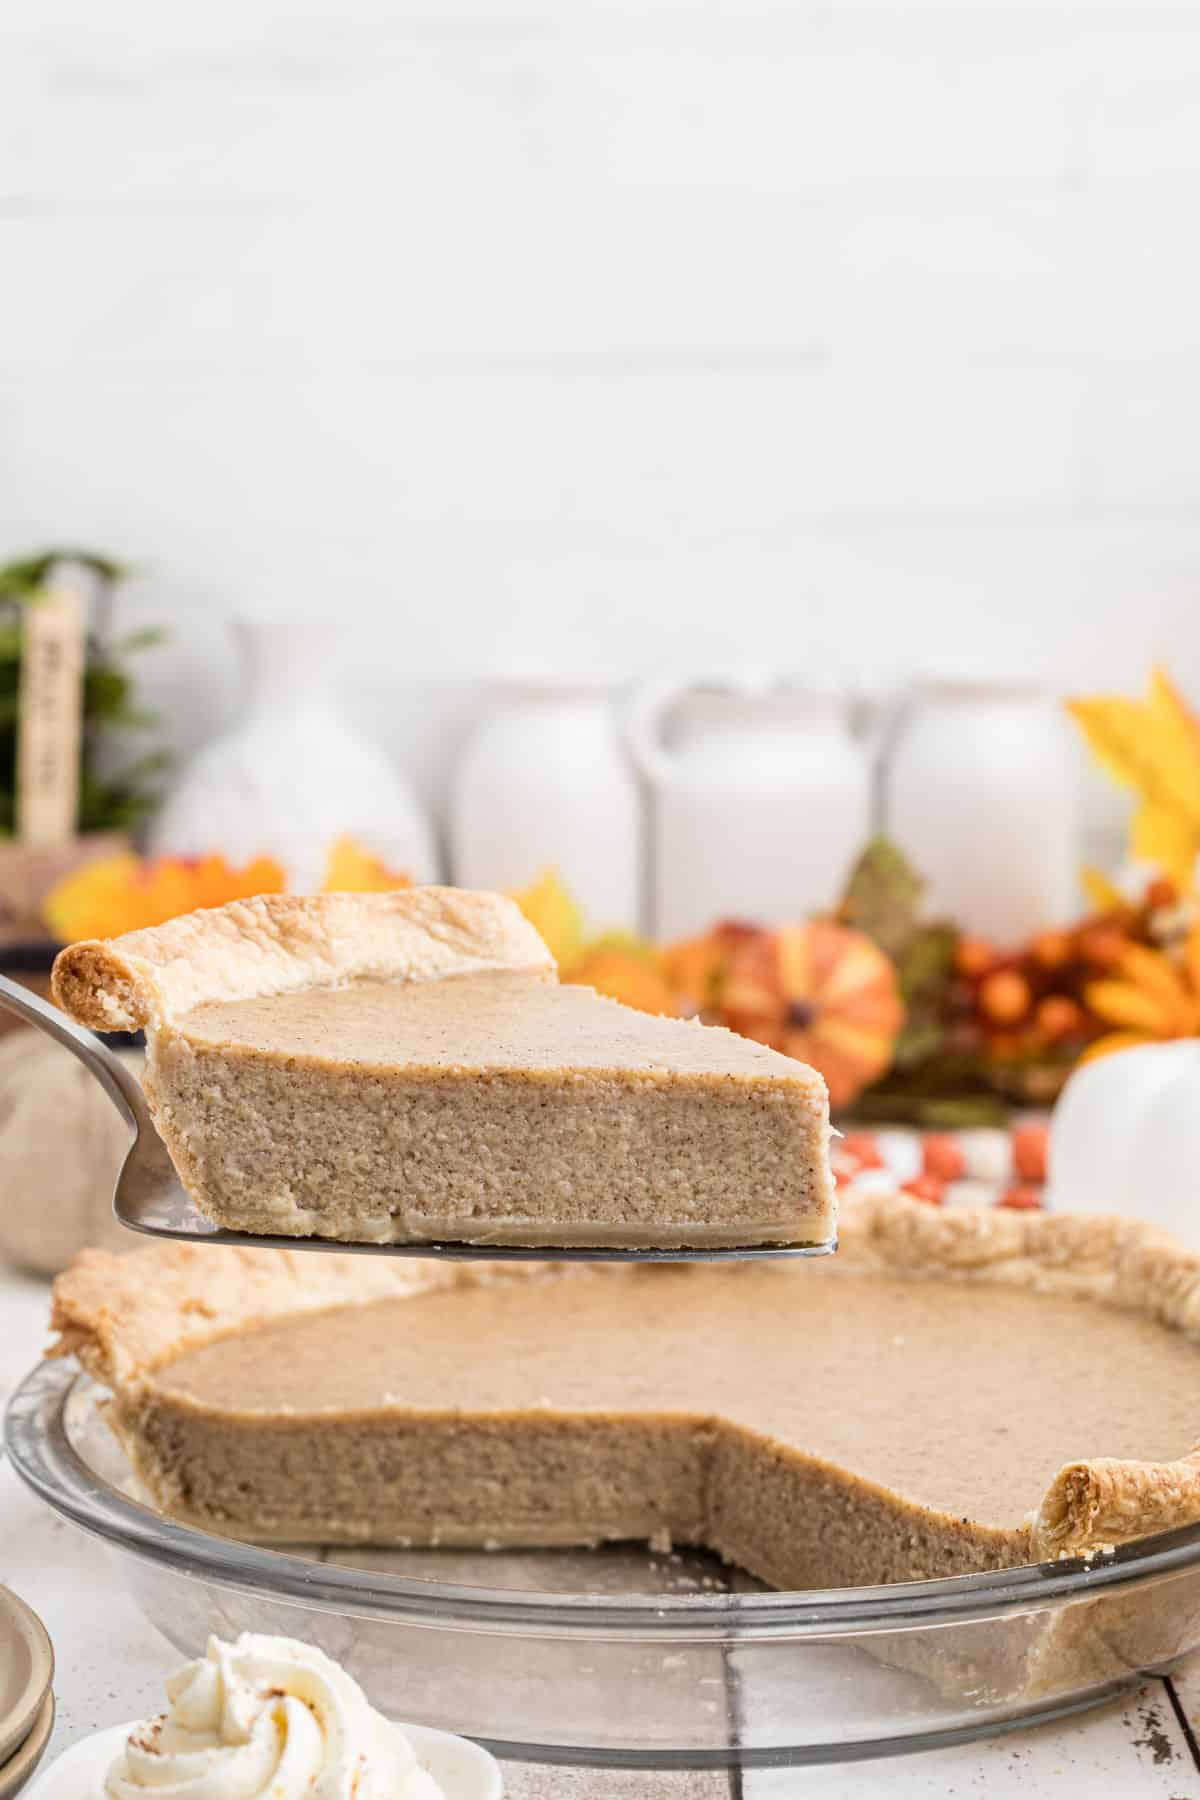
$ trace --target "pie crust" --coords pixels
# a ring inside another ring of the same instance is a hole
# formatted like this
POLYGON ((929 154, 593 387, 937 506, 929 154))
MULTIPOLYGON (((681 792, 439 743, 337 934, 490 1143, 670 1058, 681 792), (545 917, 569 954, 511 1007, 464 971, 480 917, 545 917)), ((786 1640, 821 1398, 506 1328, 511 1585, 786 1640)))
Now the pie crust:
POLYGON ((102 1032, 167 1026, 201 1004, 262 998, 364 980, 415 982, 507 970, 554 982, 555 963, 541 937, 513 903, 496 894, 427 886, 377 894, 335 893, 312 896, 264 895, 194 912, 111 940, 81 940, 62 951, 53 966, 52 993, 56 1003, 80 1022, 102 1032))

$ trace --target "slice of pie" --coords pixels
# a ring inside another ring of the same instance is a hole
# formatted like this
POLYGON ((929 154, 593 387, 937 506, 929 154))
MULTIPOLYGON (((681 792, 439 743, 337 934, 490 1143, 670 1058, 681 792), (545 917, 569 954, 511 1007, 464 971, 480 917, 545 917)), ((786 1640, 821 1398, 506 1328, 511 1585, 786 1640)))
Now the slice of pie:
POLYGON ((1200 1260, 1135 1221, 995 1212, 940 1214, 916 1202, 875 1196, 846 1208, 839 1257, 818 1263, 665 1267, 441 1264, 159 1244, 123 1257, 89 1251, 55 1285, 56 1354, 73 1353, 113 1391, 112 1420, 157 1505, 221 1533, 266 1540, 461 1545, 558 1545, 631 1538, 706 1545, 779 1588, 824 1587, 964 1574, 1089 1551, 1200 1518, 1200 1260))
POLYGON ((559 985, 550 952, 513 903, 498 895, 428 887, 374 895, 265 896, 187 915, 155 928, 70 946, 55 963, 54 998, 76 1019, 99 1030, 146 1028, 148 1049, 145 1085, 153 1116, 185 1188, 212 1222, 232 1230, 355 1241, 647 1247, 828 1243, 835 1229, 826 1090, 818 1073, 770 1049, 711 1026, 636 1012, 585 988, 559 985))

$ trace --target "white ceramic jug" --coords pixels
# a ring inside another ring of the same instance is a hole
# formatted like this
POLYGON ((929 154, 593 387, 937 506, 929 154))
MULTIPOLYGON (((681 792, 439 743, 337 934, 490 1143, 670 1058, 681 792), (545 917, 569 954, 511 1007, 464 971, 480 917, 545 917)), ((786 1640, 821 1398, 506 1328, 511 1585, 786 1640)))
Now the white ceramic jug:
POLYGON ((310 892, 320 887, 329 850, 339 837, 348 834, 389 865, 423 883, 436 877, 436 854, 430 829, 412 791, 384 754, 362 738, 345 720, 328 685, 328 670, 336 633, 330 625, 293 623, 238 625, 249 681, 243 721, 200 751, 186 770, 151 829, 151 848, 155 853, 198 854, 217 851, 238 865, 262 854, 272 855, 287 871, 291 891, 310 892))
POLYGON ((461 885, 511 891, 525 887, 553 867, 581 905, 589 932, 637 929, 641 923, 642 847, 641 804, 636 779, 616 726, 611 695, 606 684, 551 678, 502 682, 466 746, 456 772, 451 802, 451 851, 453 879, 461 885))
POLYGON ((692 676, 651 684, 637 697, 630 717, 630 742, 654 793, 655 931, 667 941, 699 932, 720 918, 734 916, 767 922, 793 921, 834 904, 854 859, 870 835, 872 819, 871 763, 868 748, 853 737, 847 697, 728 676, 692 676))
POLYGON ((932 913, 953 919, 968 931, 1004 945, 1017 944, 1041 928, 1066 922, 1075 909, 1078 868, 1078 834, 1074 783, 1060 706, 1039 688, 965 683, 926 683, 914 688, 900 716, 885 772, 884 827, 929 884, 927 904, 932 913))

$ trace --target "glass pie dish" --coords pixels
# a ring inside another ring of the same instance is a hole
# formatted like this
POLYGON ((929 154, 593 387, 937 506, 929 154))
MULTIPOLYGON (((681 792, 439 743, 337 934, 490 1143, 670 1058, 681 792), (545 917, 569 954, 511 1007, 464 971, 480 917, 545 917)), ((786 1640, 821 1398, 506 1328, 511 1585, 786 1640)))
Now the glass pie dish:
POLYGON ((197 1655, 209 1632, 267 1631, 310 1640, 344 1663, 383 1711, 474 1737, 501 1755, 551 1762, 655 1768, 820 1763, 923 1750, 1070 1713, 1111 1697, 1200 1644, 1200 1525, 1146 1539, 1107 1555, 937 1581, 801 1592, 773 1592, 707 1555, 618 1545, 599 1550, 496 1551, 261 1548, 181 1524, 139 1500, 127 1459, 103 1419, 104 1390, 66 1360, 34 1369, 9 1402, 6 1443, 16 1472, 59 1514, 107 1544, 122 1578, 146 1616, 182 1654, 197 1655))

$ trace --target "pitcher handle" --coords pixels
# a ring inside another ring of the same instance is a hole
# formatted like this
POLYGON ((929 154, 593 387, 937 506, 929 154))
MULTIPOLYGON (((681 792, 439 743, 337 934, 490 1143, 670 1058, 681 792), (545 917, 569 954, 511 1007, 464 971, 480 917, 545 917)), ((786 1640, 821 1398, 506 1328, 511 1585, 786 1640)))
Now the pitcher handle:
POLYGON ((669 775, 673 758, 662 747, 661 722, 676 704, 699 687, 743 695, 763 690, 769 684, 765 676, 725 671, 720 673, 675 671, 664 673, 647 681, 636 692, 630 705, 626 722, 626 741, 636 767, 653 786, 659 786, 669 775))

